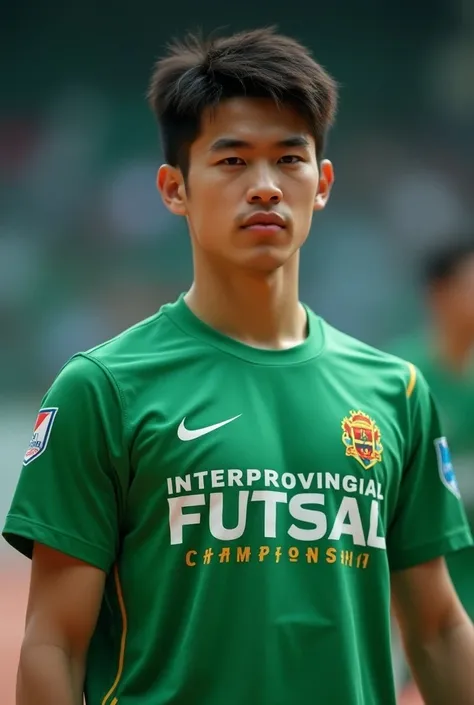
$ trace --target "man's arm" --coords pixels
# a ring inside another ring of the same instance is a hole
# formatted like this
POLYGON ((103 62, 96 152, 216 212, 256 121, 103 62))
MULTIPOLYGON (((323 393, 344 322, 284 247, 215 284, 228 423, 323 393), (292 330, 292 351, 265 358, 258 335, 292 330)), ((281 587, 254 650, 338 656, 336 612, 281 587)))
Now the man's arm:
POLYGON ((106 575, 99 569, 40 544, 36 543, 33 551, 30 590, 27 609, 25 633, 22 646, 18 673, 16 705, 82 705, 85 668, 88 646, 96 624, 102 600, 106 575))
POLYGON ((399 625, 407 657, 415 679, 427 705, 474 705, 474 628, 463 608, 452 585, 444 558, 439 558, 415 567, 392 573, 392 595, 394 611, 399 625))

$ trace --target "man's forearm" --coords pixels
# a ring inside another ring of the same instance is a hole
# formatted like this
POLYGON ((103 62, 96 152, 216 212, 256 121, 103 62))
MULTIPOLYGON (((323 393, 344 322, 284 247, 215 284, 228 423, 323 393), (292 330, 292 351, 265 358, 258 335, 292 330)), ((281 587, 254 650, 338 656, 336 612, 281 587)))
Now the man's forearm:
POLYGON ((474 705, 474 627, 467 619, 463 622, 449 629, 434 641, 422 647, 406 644, 407 655, 416 681, 427 705, 474 705))
POLYGON ((24 644, 21 652, 17 683, 16 705, 83 705, 83 667, 70 659, 64 650, 57 646, 44 644, 30 645, 24 644))

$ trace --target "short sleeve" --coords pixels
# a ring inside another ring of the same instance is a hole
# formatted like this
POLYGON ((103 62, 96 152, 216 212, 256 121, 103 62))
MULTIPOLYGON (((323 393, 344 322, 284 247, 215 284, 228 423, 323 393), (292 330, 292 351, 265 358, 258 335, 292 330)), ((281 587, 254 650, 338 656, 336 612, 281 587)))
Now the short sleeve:
POLYGON ((437 409, 426 381, 419 371, 412 366, 412 374, 407 393, 408 413, 410 428, 408 433, 409 447, 395 511, 387 536, 387 547, 391 570, 406 569, 472 545, 472 539, 466 518, 450 456, 448 441, 442 434, 437 409))
POLYGON ((26 451, 20 476, 3 531, 4 538, 15 548, 30 558, 35 541, 96 566, 108 573, 116 557, 119 544, 119 531, 127 484, 127 454, 125 450, 123 417, 119 392, 113 380, 104 368, 92 358, 80 355, 71 359, 62 370, 44 398, 34 426, 31 442, 26 451))

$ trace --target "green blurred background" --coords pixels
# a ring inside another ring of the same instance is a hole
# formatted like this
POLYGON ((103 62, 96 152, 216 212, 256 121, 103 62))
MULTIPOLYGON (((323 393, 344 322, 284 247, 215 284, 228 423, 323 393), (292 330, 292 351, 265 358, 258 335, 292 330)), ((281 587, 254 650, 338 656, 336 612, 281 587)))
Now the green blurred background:
MULTIPOLYGON (((433 0, 429 3, 384 0, 260 3, 185 2, 175 3, 114 0, 72 2, 17 0, 3 3, 0 27, 0 414, 1 441, 0 514, 5 515, 40 398, 68 356, 108 338, 152 312, 189 286, 191 273, 190 249, 184 223, 165 212, 154 186, 155 174, 161 158, 156 125, 144 99, 151 68, 169 38, 194 28, 235 30, 271 24, 305 42, 341 84, 340 111, 327 154, 335 164, 336 183, 328 210, 315 218, 312 235, 304 250, 301 297, 331 323, 368 342, 380 346, 422 324, 423 302, 417 278, 418 268, 428 250, 473 223, 474 143, 474 3, 470 0, 433 0)), ((8 560, 1 546, 0 561, 8 560)))

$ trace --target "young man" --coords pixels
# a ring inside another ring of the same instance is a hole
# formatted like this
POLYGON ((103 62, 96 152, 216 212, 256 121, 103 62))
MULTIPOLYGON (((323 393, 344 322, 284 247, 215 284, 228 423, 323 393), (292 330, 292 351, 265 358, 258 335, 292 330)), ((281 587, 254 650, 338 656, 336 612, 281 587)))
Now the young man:
MULTIPOLYGON (((429 319, 427 328, 392 344, 389 350, 413 362, 423 373, 437 402, 444 428, 448 434, 458 481, 471 528, 474 526, 474 435, 473 430, 474 408, 474 237, 454 238, 452 242, 434 251, 427 260, 423 277, 426 291, 426 302, 429 319)), ((447 556, 447 563, 451 578, 463 605, 469 616, 474 622, 474 550, 470 548, 447 556)))
POLYGON ((175 47, 156 67, 149 95, 162 132, 166 164, 159 169, 158 188, 170 212, 187 218, 193 250, 194 282, 186 295, 115 339, 72 359, 62 370, 43 401, 4 533, 13 546, 32 558, 31 589, 18 680, 18 705, 79 705, 82 691, 91 705, 308 705, 392 705, 395 701, 390 649, 390 581, 410 660, 429 705, 474 703, 474 630, 457 599, 446 570, 443 555, 471 544, 445 440, 425 381, 412 366, 338 333, 298 301, 299 250, 308 236, 312 215, 326 206, 334 178, 332 164, 323 157, 325 136, 335 111, 336 84, 297 42, 266 29, 203 43, 195 38, 175 47))

